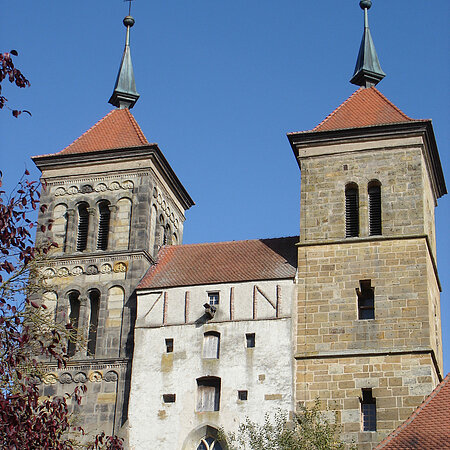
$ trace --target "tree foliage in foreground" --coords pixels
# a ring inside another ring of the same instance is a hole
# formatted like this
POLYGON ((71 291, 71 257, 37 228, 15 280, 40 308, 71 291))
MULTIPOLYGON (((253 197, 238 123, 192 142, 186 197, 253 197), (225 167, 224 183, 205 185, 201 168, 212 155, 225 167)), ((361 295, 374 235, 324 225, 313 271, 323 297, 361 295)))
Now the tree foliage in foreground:
MULTIPOLYGON (((264 424, 253 423, 248 417, 244 423, 240 424, 237 432, 227 434, 222 431, 220 438, 227 442, 229 450, 343 450, 349 447, 340 439, 340 428, 336 421, 331 421, 320 409, 320 403, 318 399, 312 409, 301 405, 290 421, 287 412, 279 410, 272 417, 266 413, 264 424)), ((350 449, 357 449, 353 445, 350 449)))
MULTIPOLYGON (((67 366, 67 341, 77 335, 70 324, 57 324, 52 314, 45 313, 46 305, 32 300, 33 296, 40 297, 43 280, 39 277, 39 260, 55 245, 52 241, 40 243, 36 248, 31 231, 39 226, 42 233, 51 228, 52 224, 38 224, 31 218, 39 206, 39 187, 37 182, 28 180, 28 170, 9 197, 1 188, 1 170, 0 173, 0 448, 7 450, 39 449, 60 450, 72 450, 81 446, 77 439, 84 431, 79 427, 74 427, 68 405, 68 399, 80 405, 82 396, 86 391, 86 386, 78 386, 75 391, 64 396, 47 399, 40 398, 39 388, 34 381, 45 369, 39 360, 51 358, 57 362, 59 368, 67 366)), ((16 51, 0 54, 0 109, 4 107, 7 100, 1 93, 1 82, 6 79, 20 88, 29 86, 29 82, 12 62, 12 55, 18 56, 16 51)), ((116 450, 123 448, 122 440, 115 436, 106 436, 101 432, 87 448, 116 450)), ((13 116, 17 117, 22 111, 12 110, 13 116)), ((46 206, 41 204, 40 209, 45 212, 46 206)))

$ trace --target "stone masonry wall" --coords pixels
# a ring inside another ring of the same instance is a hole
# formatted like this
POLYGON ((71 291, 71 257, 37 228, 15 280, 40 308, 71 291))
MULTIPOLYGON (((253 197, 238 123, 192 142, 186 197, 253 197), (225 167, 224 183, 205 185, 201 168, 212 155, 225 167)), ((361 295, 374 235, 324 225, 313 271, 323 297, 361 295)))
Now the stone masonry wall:
POLYGON ((312 406, 316 398, 320 398, 322 407, 337 412, 337 420, 342 426, 342 436, 345 441, 358 443, 358 450, 370 450, 383 438, 409 417, 414 410, 434 388, 439 381, 433 368, 433 363, 429 354, 406 354, 402 355, 358 356, 296 360, 296 400, 312 406), (377 432, 361 431, 360 399, 362 395, 361 388, 372 388, 373 395, 376 399, 377 419, 377 432))
POLYGON ((395 236, 424 233, 423 181, 421 148, 395 148, 391 149, 377 150, 376 159, 371 151, 321 156, 301 159, 302 182, 301 191, 301 213, 300 236, 301 242, 341 239, 345 238, 345 186, 350 183, 357 183, 359 190, 360 236, 368 236, 368 183, 373 180, 378 180, 381 184, 382 208, 382 227, 384 236, 395 236))
POLYGON ((439 306, 439 293, 425 238, 395 240, 382 240, 367 242, 356 241, 345 243, 316 246, 299 246, 298 306, 298 320, 296 353, 303 355, 340 354, 357 351, 399 351, 423 349, 433 349, 442 369, 442 359, 436 347, 436 340, 431 339, 430 320, 432 305, 439 306), (360 280, 370 280, 375 294, 375 319, 358 321, 358 304, 356 291, 360 280))

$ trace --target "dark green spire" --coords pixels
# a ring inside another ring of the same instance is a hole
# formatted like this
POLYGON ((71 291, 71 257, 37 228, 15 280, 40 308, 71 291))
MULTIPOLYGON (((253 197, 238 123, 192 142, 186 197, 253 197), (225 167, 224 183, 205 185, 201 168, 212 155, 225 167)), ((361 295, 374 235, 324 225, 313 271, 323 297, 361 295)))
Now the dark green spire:
POLYGON ((353 77, 350 82, 356 85, 362 86, 367 88, 378 84, 385 76, 385 74, 381 68, 375 48, 371 35, 368 22, 368 10, 372 6, 372 2, 369 0, 360 0, 360 6, 364 11, 364 31, 359 52, 353 77))
POLYGON ((121 109, 129 108, 130 109, 134 106, 138 99, 139 95, 136 90, 133 67, 132 65, 130 47, 130 29, 135 23, 133 17, 129 16, 124 18, 123 22, 127 29, 126 34, 126 40, 125 47, 114 90, 109 102, 113 105, 121 109))

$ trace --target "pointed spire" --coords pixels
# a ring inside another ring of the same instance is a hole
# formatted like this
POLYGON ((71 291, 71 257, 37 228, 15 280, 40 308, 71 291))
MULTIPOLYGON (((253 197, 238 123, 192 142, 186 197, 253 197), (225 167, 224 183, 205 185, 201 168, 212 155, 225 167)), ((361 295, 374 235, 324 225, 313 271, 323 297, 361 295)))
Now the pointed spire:
POLYGON ((109 102, 113 105, 121 109, 127 108, 130 109, 134 106, 138 99, 139 95, 136 90, 133 67, 132 65, 130 47, 130 28, 134 25, 135 21, 133 17, 127 16, 123 19, 123 23, 127 29, 125 47, 114 90, 109 102))
POLYGON ((353 77, 350 82, 356 85, 362 86, 367 88, 378 84, 385 76, 385 74, 381 68, 375 48, 371 35, 368 22, 368 10, 372 6, 372 2, 369 0, 361 0, 359 4, 364 11, 364 31, 359 52, 353 77))

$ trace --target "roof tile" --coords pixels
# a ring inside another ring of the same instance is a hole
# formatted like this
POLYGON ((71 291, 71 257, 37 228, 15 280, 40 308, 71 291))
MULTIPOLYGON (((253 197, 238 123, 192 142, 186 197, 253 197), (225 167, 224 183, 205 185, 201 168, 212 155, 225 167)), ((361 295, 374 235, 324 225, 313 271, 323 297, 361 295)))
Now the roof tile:
POLYGON ((450 372, 444 379, 406 421, 383 440, 376 448, 376 450, 406 450, 410 449, 425 450, 437 450, 450 449, 450 372))
POLYGON ((329 115, 318 125, 311 131, 330 131, 334 130, 387 124, 411 121, 414 121, 406 115, 374 87, 368 88, 360 88, 356 91, 343 103, 329 115))
POLYGON ((131 113, 128 109, 114 109, 78 138, 71 144, 59 152, 52 155, 57 155, 80 154, 97 151, 115 149, 144 146, 149 144, 142 131, 131 113))
POLYGON ((286 237, 280 238, 183 245, 162 247, 159 253, 157 263, 151 267, 137 288, 164 288, 178 286, 185 286, 256 280, 294 278, 297 266, 296 249, 297 237, 286 237))

